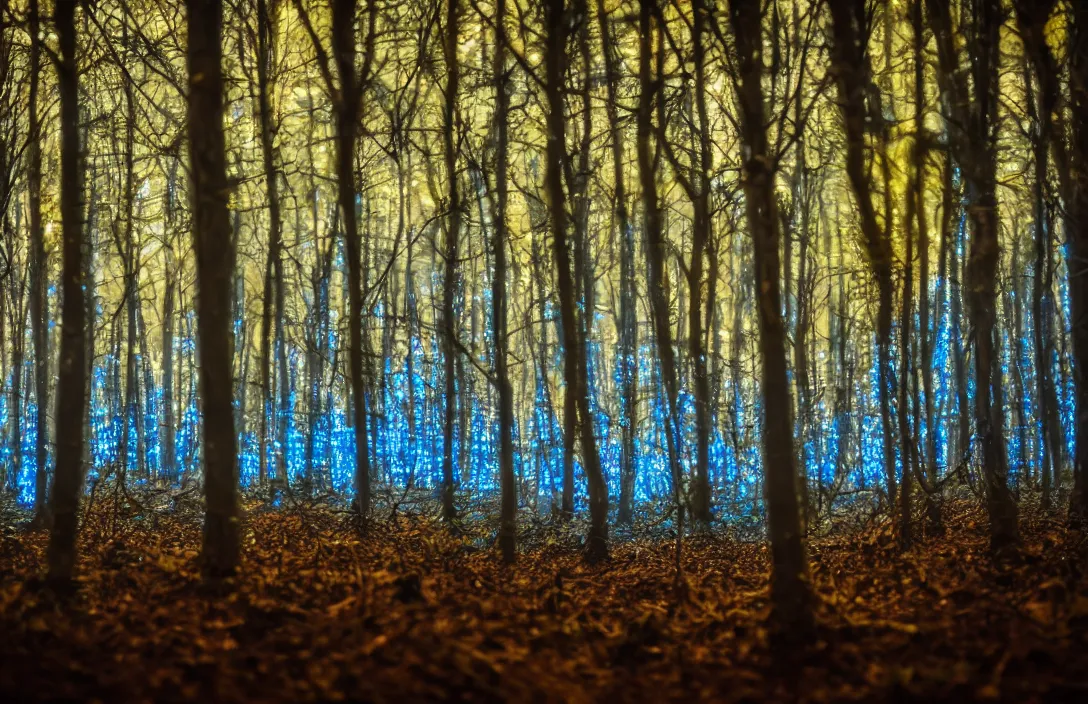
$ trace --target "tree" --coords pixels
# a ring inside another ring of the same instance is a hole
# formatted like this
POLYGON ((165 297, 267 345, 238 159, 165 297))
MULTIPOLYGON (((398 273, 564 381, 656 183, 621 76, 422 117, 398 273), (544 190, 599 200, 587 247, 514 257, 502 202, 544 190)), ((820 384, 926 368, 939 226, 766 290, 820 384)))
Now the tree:
POLYGON ((454 504, 453 437, 458 402, 457 366, 458 350, 458 313, 455 299, 459 290, 459 266, 462 211, 461 190, 458 182, 457 157, 459 138, 457 95, 459 89, 460 67, 457 55, 459 36, 459 4, 457 0, 447 0, 444 52, 446 63, 446 83, 444 91, 444 120, 443 141, 448 190, 445 261, 442 318, 445 365, 445 418, 443 443, 442 496, 443 518, 447 521, 455 520, 456 512, 454 504))
POLYGON ((222 4, 214 0, 186 0, 188 39, 187 63, 189 79, 188 112, 192 208, 198 284, 198 327, 200 362, 200 390, 203 403, 204 476, 205 512, 202 561, 205 575, 214 578, 232 575, 238 567, 240 556, 240 530, 236 436, 234 430, 230 300, 233 281, 234 261, 228 205, 229 190, 223 129, 222 4))
POLYGON ((586 547, 587 559, 594 560, 606 558, 608 553, 607 538, 608 493, 600 463, 588 397, 583 324, 577 317, 571 261, 567 235, 566 199, 563 183, 562 165, 566 158, 566 124, 563 88, 566 61, 567 27, 563 0, 547 0, 545 4, 545 77, 547 142, 545 186, 548 198, 548 211, 557 276, 564 358, 564 374, 568 395, 573 394, 577 413, 577 426, 584 469, 588 484, 591 521, 586 547))
POLYGON ((636 356, 638 347, 637 305, 635 279, 635 243, 627 199, 626 180, 623 167, 624 133, 619 117, 617 90, 618 73, 613 34, 603 0, 597 0, 597 13, 605 71, 606 111, 610 128, 611 159, 616 226, 620 239, 620 306, 618 318, 619 359, 623 431, 621 445, 619 506, 617 519, 620 524, 631 523, 633 510, 635 471, 635 442, 638 424, 638 365, 636 356))
POLYGON ((1058 417, 1059 406, 1050 362, 1053 352, 1053 300, 1052 216, 1046 199, 1051 147, 1055 153, 1063 200, 1070 203, 1068 155, 1060 135, 1065 127, 1055 124, 1054 116, 1060 95, 1058 67, 1046 40, 1045 27, 1056 3, 1052 0, 1038 2, 1016 1, 1015 6, 1020 33, 1025 53, 1025 73, 1030 80, 1032 71, 1037 81, 1035 90, 1027 80, 1027 113, 1032 122, 1032 153, 1034 165, 1034 180, 1032 192, 1035 250, 1032 295, 1033 341, 1040 437, 1040 467, 1043 509, 1050 510, 1056 481, 1060 481, 1062 462, 1062 432, 1058 417), (1060 139, 1052 138, 1056 132, 1060 139))
POLYGON ((311 39, 318 60, 319 68, 334 107, 336 120, 336 183, 347 269, 350 385, 354 424, 355 452, 355 507, 361 517, 369 514, 371 498, 370 453, 366 404, 366 381, 364 373, 363 296, 363 272, 356 200, 358 193, 354 164, 359 122, 366 85, 370 79, 375 52, 377 5, 375 0, 368 0, 366 14, 368 28, 363 40, 364 52, 361 67, 357 72, 355 30, 357 10, 355 0, 332 0, 331 24, 333 61, 337 77, 333 77, 328 57, 301 0, 293 1, 311 39))
POLYGON ((499 545, 505 563, 513 563, 516 556, 516 524, 517 502, 513 444, 514 402, 508 367, 509 342, 507 300, 507 229, 506 218, 508 198, 508 153, 509 77, 506 61, 506 0, 497 0, 495 11, 495 42, 492 77, 495 93, 496 164, 495 185, 496 195, 492 239, 494 270, 492 282, 492 303, 493 331, 495 342, 495 373, 499 402, 499 464, 501 495, 501 508, 499 545))
MULTIPOLYGON (((913 216, 919 259, 919 363, 911 365, 915 402, 915 434, 921 426, 918 415, 924 412, 924 422, 927 429, 926 445, 920 465, 920 473, 930 528, 939 531, 942 521, 934 483, 937 476, 937 439, 934 394, 932 369, 933 347, 930 332, 930 302, 929 287, 930 248, 928 224, 926 213, 926 162, 929 152, 930 140, 925 128, 925 32, 923 0, 913 0, 910 13, 914 83, 914 133, 912 153, 913 161, 910 191, 908 197, 908 210, 913 216), (917 403, 919 365, 923 371, 922 378, 924 410, 917 403)), ((908 504, 902 503, 901 518, 905 523, 900 530, 901 537, 909 537, 910 510, 908 504)), ((909 359, 909 325, 902 323, 901 331, 904 359, 909 359)), ((904 308, 910 308, 906 304, 909 285, 904 283, 904 308)), ((912 272, 913 263, 909 255, 906 259, 907 272, 912 272)), ((910 242, 912 218, 908 215, 908 242, 910 242)), ((903 320, 909 320, 910 316, 905 310, 903 320)))
POLYGON ((31 319, 34 358, 36 407, 35 482, 35 525, 47 525, 50 520, 48 513, 47 435, 48 387, 47 300, 46 293, 48 265, 41 214, 42 169, 41 154, 42 127, 38 109, 41 71, 41 45, 40 8, 38 0, 30 0, 29 16, 30 50, 28 128, 29 133, 28 158, 29 219, 31 256, 29 284, 29 311, 31 319))
POLYGON ((284 334, 284 308, 285 288, 283 258, 283 227, 280 199, 279 176, 275 153, 276 117, 273 111, 272 94, 274 89, 279 7, 279 0, 256 0, 256 53, 257 103, 262 165, 266 191, 269 220, 268 253, 265 274, 260 346, 262 391, 263 391, 259 458, 261 482, 266 478, 268 427, 269 413, 275 418, 276 441, 279 446, 275 477, 286 481, 286 435, 288 404, 287 369, 284 334), (279 381, 278 399, 273 399, 273 376, 279 381), (276 369, 274 375, 271 362, 274 353, 276 369))
MULTIPOLYGON (((25 336, 23 332, 25 321, 23 273, 17 264, 21 210, 18 206, 19 190, 17 185, 28 144, 23 114, 27 81, 17 79, 20 67, 15 31, 0 31, 0 84, 5 88, 0 93, 0 226, 3 236, 0 240, 0 257, 3 267, 0 271, 0 280, 8 286, 0 288, 0 378, 7 379, 10 370, 5 367, 9 323, 11 330, 11 390, 6 395, 10 428, 3 428, 2 435, 14 449, 21 446, 21 369, 25 336)), ((12 452, 10 464, 0 467, 0 491, 12 491, 21 469, 21 452, 12 452)), ((0 0, 0 22, 9 14, 10 8, 8 0, 0 0)))
POLYGON ((781 624, 794 631, 806 629, 811 621, 811 597, 808 582, 807 559, 796 490, 796 457, 793 447, 793 427, 782 315, 780 284, 781 277, 779 221, 774 186, 774 172, 768 149, 763 88, 764 71, 762 17, 759 3, 730 0, 729 16, 737 57, 737 78, 736 89, 741 137, 745 150, 742 178, 747 218, 753 245, 759 328, 759 343, 763 399, 763 432, 764 492, 767 509, 767 522, 772 554, 772 602, 775 616, 781 624))
MULTIPOLYGON (((867 3, 863 0, 829 0, 834 40, 832 46, 832 69, 836 79, 847 144, 846 170, 859 212, 863 242, 878 291, 877 336, 880 399, 886 486, 890 506, 895 506, 897 495, 894 442, 891 414, 891 398, 893 394, 891 358, 891 334, 893 310, 892 253, 889 233, 892 222, 879 223, 872 200, 871 181, 865 160, 866 110, 866 94, 871 79, 867 48, 867 3)), ((905 469, 904 482, 909 478, 905 469)))
POLYGON ((57 69, 60 98, 61 164, 62 274, 62 334, 58 380, 57 424, 58 440, 56 470, 51 501, 53 523, 47 552, 48 580, 61 584, 70 582, 75 568, 79 502, 85 473, 83 464, 84 416, 86 409, 86 346, 84 335, 82 196, 83 178, 80 158, 77 47, 75 20, 76 0, 56 0, 54 17, 59 49, 57 69))
POLYGON ((647 262, 649 295, 661 378, 665 390, 667 407, 665 435, 675 504, 677 513, 678 535, 683 533, 684 503, 678 427, 679 417, 678 406, 679 386, 670 325, 668 284, 664 269, 665 257, 662 218, 657 189, 656 161, 651 152, 652 114, 655 99, 660 103, 661 71, 655 74, 651 71, 653 23, 662 21, 655 0, 639 0, 639 82, 640 88, 637 123, 638 164, 640 184, 642 188, 644 245, 647 262))
MULTIPOLYGON (((690 168, 685 169, 665 134, 666 122, 662 117, 658 126, 660 144, 672 167, 673 176, 680 184, 692 205, 692 252, 686 271, 688 282, 688 355, 692 370, 695 409, 696 453, 692 479, 691 505, 694 520, 705 523, 711 520, 711 502, 709 476, 709 455, 712 415, 703 307, 704 273, 712 241, 711 183, 712 167, 711 138, 707 104, 706 55, 707 17, 710 11, 704 0, 693 0, 691 13, 692 61, 694 65, 694 77, 691 96, 697 119, 689 119, 695 146, 690 168)), ((664 96, 658 100, 659 112, 664 117, 664 96)), ((714 300, 708 295, 707 308, 714 306, 714 300)), ((652 301, 654 288, 650 288, 652 301)))
POLYGON ((976 0, 973 10, 974 22, 967 43, 974 99, 968 104, 959 68, 959 61, 953 41, 949 0, 927 0, 927 8, 937 41, 939 75, 947 119, 951 127, 949 137, 953 154, 963 171, 969 202, 970 241, 966 275, 968 312, 972 327, 972 346, 974 350, 975 396, 974 416, 982 450, 992 549, 997 552, 1018 543, 1017 506, 1008 486, 1002 403, 1002 377, 995 344, 996 300, 996 277, 1000 257, 997 199, 997 128, 999 43, 1003 14, 1000 0, 976 0))
POLYGON ((1088 325, 1085 320, 1088 315, 1088 195, 1088 64, 1088 8, 1082 3, 1072 3, 1072 19, 1070 35, 1070 82, 1072 98, 1071 113, 1072 117, 1071 165, 1075 165, 1071 175, 1071 198, 1067 206, 1070 210, 1068 238, 1071 248, 1069 277, 1071 286, 1073 345, 1075 372, 1077 414, 1075 427, 1076 447, 1074 463, 1074 480, 1070 512, 1075 519, 1084 520, 1088 515, 1088 409, 1088 325))
MULTIPOLYGON (((122 298, 125 311, 126 331, 124 389, 121 403, 122 421, 118 465, 119 487, 125 488, 129 463, 129 441, 134 423, 138 448, 143 447, 144 439, 138 401, 137 352, 139 348, 137 325, 140 304, 138 288, 140 257, 140 249, 135 229, 136 208, 135 173, 135 138, 137 117, 135 105, 135 93, 132 76, 126 69, 123 81, 124 109, 121 118, 124 123, 124 138, 120 150, 123 173, 123 184, 117 205, 117 215, 111 227, 116 249, 122 263, 124 292, 122 298)), ((123 58, 127 58, 128 34, 128 17, 122 17, 122 47, 126 54, 118 58, 118 63, 124 67, 123 58)))

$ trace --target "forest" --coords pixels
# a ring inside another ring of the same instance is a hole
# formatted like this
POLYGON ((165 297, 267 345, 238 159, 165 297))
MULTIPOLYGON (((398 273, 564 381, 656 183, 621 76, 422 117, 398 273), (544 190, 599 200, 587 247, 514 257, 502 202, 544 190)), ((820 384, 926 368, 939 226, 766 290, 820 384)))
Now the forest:
POLYGON ((1081 0, 0 0, 0 693, 6 701, 1084 701, 1088 696, 1088 409, 1088 238, 1088 3, 1081 0))

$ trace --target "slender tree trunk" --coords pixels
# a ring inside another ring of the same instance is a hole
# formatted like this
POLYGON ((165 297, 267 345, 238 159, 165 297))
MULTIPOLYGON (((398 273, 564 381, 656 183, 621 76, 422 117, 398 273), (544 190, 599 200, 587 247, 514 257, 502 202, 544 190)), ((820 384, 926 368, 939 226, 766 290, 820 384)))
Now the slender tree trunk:
POLYGON ((275 376, 282 379, 286 373, 285 365, 279 365, 279 354, 282 343, 283 305, 282 219, 279 198, 279 180, 275 164, 273 115, 271 101, 271 72, 273 67, 276 30, 274 22, 275 0, 257 0, 257 70, 258 114, 261 152, 269 217, 269 230, 268 255, 265 270, 260 349, 261 360, 262 406, 259 451, 259 481, 263 484, 267 477, 269 422, 270 414, 276 419, 277 472, 273 477, 286 478, 284 437, 279 432, 279 420, 286 411, 273 398, 273 377, 272 360, 274 343, 278 369, 275 376))
POLYGON ((954 417, 958 418, 956 440, 956 455, 953 459, 957 466, 965 466, 971 459, 971 417, 967 389, 967 373, 963 338, 963 306, 965 286, 960 254, 964 239, 956 220, 962 211, 954 200, 960 196, 960 191, 954 185, 952 159, 947 159, 945 166, 944 194, 950 238, 949 253, 949 275, 956 284, 950 295, 951 302, 950 309, 950 344, 952 348, 956 400, 954 417))
POLYGON ((508 365, 507 258, 506 245, 507 233, 506 218, 508 194, 507 172, 508 164, 508 129, 509 93, 505 51, 507 41, 505 28, 506 0, 497 0, 495 11, 495 52, 493 68, 493 78, 495 93, 495 124, 497 133, 496 172, 495 178, 496 192, 493 239, 494 272, 492 282, 492 322, 495 345, 494 358, 499 411, 501 509, 499 539, 499 544, 504 562, 513 563, 516 556, 516 523, 517 501, 514 466, 513 435, 514 414, 513 405, 513 392, 509 378, 508 365))
POLYGON ((457 119, 457 93, 459 89, 460 65, 457 56, 460 12, 458 0, 447 0, 444 53, 446 62, 446 83, 444 93, 444 130, 443 139, 448 191, 445 263, 442 316, 445 371, 445 415, 442 478, 442 514, 445 521, 453 521, 456 516, 454 501, 454 467, 453 438, 457 415, 457 358, 458 325, 456 299, 459 288, 459 253, 462 207, 457 168, 457 150, 459 146, 457 119))
POLYGON ((571 22, 576 28, 576 40, 582 68, 578 93, 581 103, 580 126, 576 160, 570 157, 566 163, 575 167, 574 172, 567 175, 573 209, 572 226, 572 242, 576 290, 582 313, 579 333, 584 350, 586 378, 585 386, 591 410, 595 405, 593 398, 596 386, 593 346, 589 343, 593 336, 596 305, 596 278, 589 234, 589 221, 591 209, 590 184, 594 167, 592 163, 593 117, 592 85, 595 60, 590 43, 589 0, 573 0, 570 12, 572 16, 571 22))
MULTIPOLYGON (((797 479, 803 526, 807 526, 809 509, 808 468, 810 461, 817 465, 815 457, 810 458, 805 449, 810 427, 812 400, 809 357, 807 346, 811 324, 812 292, 810 250, 809 178, 805 171, 804 139, 799 139, 797 147, 798 153, 798 173, 794 199, 795 206, 800 212, 800 226, 797 238, 799 242, 799 265, 797 289, 797 319, 793 344, 795 355, 795 374, 799 401, 798 440, 801 445, 797 479)), ((800 96, 799 90, 794 114, 800 124, 801 115, 800 96)))
POLYGON ((30 32, 30 49, 27 172, 29 195, 30 262, 29 291, 29 306, 34 354, 34 369, 36 408, 34 523, 40 527, 49 523, 47 456, 48 367, 46 279, 48 267, 41 216, 41 133, 42 127, 38 110, 38 96, 41 70, 40 47, 40 6, 38 0, 31 0, 29 10, 30 32))
POLYGON ((767 141, 763 83, 764 66, 762 20, 759 3, 731 2, 730 18, 737 49, 738 82, 737 87, 741 135, 746 153, 743 176, 746 213, 754 248, 755 283, 760 331, 761 382, 763 393, 763 432, 764 490, 772 558, 771 596, 774 616, 783 627, 794 633, 807 631, 811 623, 811 594, 809 589, 807 559, 796 489, 796 456, 793 446, 793 427, 780 288, 781 275, 779 223, 772 165, 767 141))
MULTIPOLYGON (((914 181, 908 194, 903 265, 903 283, 899 325, 900 345, 899 393, 897 406, 901 448, 902 475, 899 496, 899 547, 906 552, 913 544, 912 522, 913 478, 917 466, 915 437, 910 423, 910 380, 914 362, 911 341, 913 329, 913 270, 915 228, 918 219, 917 214, 921 209, 919 200, 923 194, 918 182, 914 181)), ((918 171, 923 164, 916 160, 914 178, 920 179, 918 171)))
POLYGON ((621 524, 629 524, 633 518, 635 467, 635 443, 638 421, 637 391, 638 385, 636 293, 634 271, 635 243, 628 208, 623 160, 624 148, 622 125, 619 120, 616 85, 618 81, 617 61, 611 29, 603 0, 597 0, 597 12, 604 62, 607 97, 606 110, 610 132, 615 217, 620 236, 620 335, 618 357, 622 414, 622 426, 620 472, 620 494, 617 520, 621 524))
MULTIPOLYGON (((1056 6, 1055 0, 1017 0, 1014 4, 1026 58, 1030 63, 1038 83, 1037 93, 1027 82, 1029 116, 1037 127, 1033 138, 1034 182, 1033 199, 1034 211, 1035 253, 1032 301, 1034 356, 1036 377, 1043 508, 1050 510, 1053 492, 1058 488, 1064 456, 1064 439, 1058 416, 1059 404, 1054 382, 1051 360, 1053 353, 1052 255, 1051 251, 1052 217, 1046 202, 1049 152, 1053 149, 1061 199, 1066 205, 1066 228, 1069 233, 1075 228, 1075 187, 1070 151, 1076 149, 1075 138, 1066 149, 1065 128, 1060 107, 1061 87, 1059 68, 1047 41, 1046 26, 1056 6)), ((1075 29, 1070 33, 1071 61, 1080 49, 1075 29)), ((1076 88, 1075 78, 1070 78, 1071 92, 1076 88)))
MULTIPOLYGON (((342 220, 347 274, 349 325, 349 370, 355 443, 355 505, 359 515, 369 514, 371 497, 370 457, 366 391, 364 373, 364 350, 361 243, 356 206, 357 189, 354 164, 362 81, 366 79, 367 69, 359 77, 355 69, 356 41, 355 25, 356 15, 356 0, 334 0, 332 16, 333 53, 339 76, 339 93, 336 113, 337 175, 339 208, 342 220)), ((374 0, 368 0, 367 9, 369 29, 366 41, 366 65, 372 56, 376 6, 374 0)))
POLYGON ((688 346, 692 364, 696 419, 696 459, 692 481, 692 511, 694 520, 704 523, 711 521, 711 496, 709 472, 709 454, 712 417, 709 378, 702 305, 704 270, 704 258, 708 255, 712 234, 711 207, 710 201, 712 161, 710 127, 707 106, 705 27, 707 14, 711 11, 703 0, 692 0, 693 25, 692 38, 695 75, 694 86, 694 98, 698 120, 698 157, 697 180, 693 201, 693 231, 691 263, 689 270, 689 297, 688 346))
POLYGON ((1071 176, 1070 221, 1067 234, 1071 247, 1069 271, 1072 305, 1073 348, 1076 392, 1076 408, 1074 473, 1070 512, 1079 521, 1088 517, 1088 371, 1088 257, 1088 175, 1083 168, 1088 161, 1088 7, 1083 3, 1072 3, 1072 26, 1070 36, 1070 80, 1072 99, 1072 162, 1081 166, 1071 176))
MULTIPOLYGON (((934 495, 933 485, 937 478, 937 436, 932 371, 933 351, 930 334, 930 302, 929 287, 930 245, 925 203, 925 174, 928 145, 925 129, 925 30, 922 0, 914 0, 911 10, 914 74, 914 128, 912 197, 917 231, 919 263, 919 364, 914 367, 915 390, 916 394, 920 365, 924 400, 924 421, 926 432, 926 447, 921 465, 922 476, 929 486, 923 486, 928 521, 931 529, 939 531, 941 524, 940 506, 934 495)), ((939 322, 941 318, 939 309, 933 319, 939 322)), ((916 421, 915 434, 919 433, 919 425, 916 421)), ((943 278, 943 270, 939 274, 943 278)))
POLYGON ((586 547, 586 557, 591 560, 608 558, 608 493, 597 447, 588 399, 585 347, 579 329, 570 254, 567 238, 567 218, 562 166, 566 158, 566 125, 563 93, 566 59, 567 30, 564 0, 547 0, 545 6, 546 82, 546 128, 548 132, 545 181, 556 268, 563 338, 564 366, 568 396, 573 394, 584 470, 587 478, 591 521, 586 547))
POLYGON ((147 328, 142 307, 138 309, 137 325, 140 354, 140 369, 142 376, 142 394, 139 405, 140 412, 137 418, 137 434, 142 439, 138 447, 138 464, 143 478, 150 483, 156 479, 156 471, 149 459, 149 445, 148 441, 150 434, 146 429, 148 419, 155 417, 155 396, 154 377, 152 372, 149 352, 147 328))
MULTIPOLYGON (((95 351, 95 341, 97 330, 97 309, 95 264, 95 232, 97 224, 97 173, 92 163, 90 179, 91 181, 86 224, 84 228, 84 243, 85 251, 83 278, 85 309, 85 329, 86 351, 85 355, 86 375, 86 396, 90 407, 93 407, 93 394, 95 351)), ((89 468, 94 466, 94 431, 92 414, 89 409, 84 415, 84 464, 89 468)), ((82 140, 86 141, 89 129, 85 121, 82 140)))
MULTIPOLYGON (((668 285, 665 272, 664 229, 657 188, 657 164, 652 151, 651 137, 653 133, 652 117, 655 99, 660 100, 660 87, 663 77, 654 74, 650 64, 653 59, 652 39, 655 33, 654 22, 660 22, 660 16, 655 0, 639 0, 639 82, 640 88, 637 117, 637 137, 639 178, 642 191, 644 248, 646 254, 648 275, 647 282, 661 378, 666 396, 667 409, 665 434, 679 533, 683 533, 684 505, 683 475, 679 457, 678 406, 679 386, 670 325, 668 285)), ((659 25, 655 32, 660 34, 661 30, 659 25)))
MULTIPOLYGON (((138 254, 135 239, 135 216, 133 210, 135 206, 134 170, 135 110, 132 81, 124 80, 125 107, 125 139, 122 150, 124 169, 123 201, 117 209, 124 214, 123 238, 115 244, 122 259, 124 292, 123 299, 126 316, 125 374, 123 396, 118 480, 121 487, 125 486, 129 465, 130 429, 136 420, 138 389, 136 354, 138 345, 136 324, 138 300, 137 296, 138 254)), ((122 37, 127 39, 127 20, 122 27, 122 37)), ((136 443, 142 442, 137 434, 136 443)))
POLYGON ((55 21, 60 59, 57 66, 60 101, 61 156, 62 280, 62 333, 58 388, 57 424, 58 438, 56 472, 52 496, 53 525, 47 552, 48 576, 51 582, 70 583, 75 568, 79 502, 85 471, 83 464, 83 425, 86 402, 83 278, 82 183, 79 135, 78 75, 76 56, 75 0, 56 0, 55 21))
MULTIPOLYGON (((1010 310, 1013 318, 1009 332, 1010 346, 1009 364, 1014 386, 1012 400, 1016 413, 1016 429, 1018 437, 1018 483, 1021 487, 1031 480, 1032 466, 1028 459, 1028 435, 1027 390, 1024 377, 1024 365, 1022 340, 1026 339, 1024 335, 1024 311, 1019 302, 1026 299, 1021 290, 1021 282, 1025 278, 1022 274, 1020 251, 1021 235, 1017 232, 1014 237, 1010 270, 1010 284, 1006 289, 1003 296, 1004 309, 1007 317, 1010 310)), ((1016 497, 1019 501, 1019 490, 1016 497)))
POLYGON ((25 331, 26 309, 23 302, 25 295, 24 283, 13 268, 11 273, 12 285, 12 299, 10 303, 12 311, 12 371, 11 406, 8 414, 11 425, 10 432, 10 439, 12 450, 11 487, 15 492, 19 491, 19 478, 22 471, 23 459, 22 442, 22 423, 25 407, 23 386, 25 361, 25 331))
POLYGON ((175 325, 175 277, 172 254, 167 254, 167 261, 164 267, 164 294, 162 320, 162 382, 163 434, 161 442, 162 472, 167 482, 172 483, 177 480, 176 453, 176 424, 174 408, 174 347, 175 325))
MULTIPOLYGON (((1050 345, 1052 315, 1050 309, 1049 294, 1052 284, 1050 277, 1050 225, 1046 200, 1049 158, 1046 142, 1046 121, 1039 115, 1042 90, 1038 93, 1033 89, 1030 73, 1025 60, 1025 87, 1028 116, 1032 123, 1035 133, 1032 140, 1033 162, 1032 206, 1033 214, 1034 254, 1032 284, 1033 356, 1036 384, 1037 416, 1035 424, 1038 429, 1039 479, 1041 483, 1041 507, 1048 512, 1052 509, 1052 488, 1053 468, 1058 456, 1051 453, 1050 412, 1051 404, 1058 404, 1051 379, 1051 351, 1050 345)), ((1031 28, 1023 11, 1018 5, 1018 14, 1026 47, 1031 47, 1031 28)))
MULTIPOLYGON (((549 346, 547 304, 545 293, 544 256, 539 237, 533 237, 531 242, 533 270, 533 275, 537 292, 536 297, 537 313, 540 317, 540 330, 534 352, 534 358, 539 379, 538 384, 542 398, 537 405, 547 424, 546 435, 538 425, 537 445, 539 449, 539 462, 548 469, 551 497, 551 509, 554 514, 558 509, 561 517, 565 517, 561 509, 561 504, 557 505, 551 449, 554 445, 554 412, 548 376, 548 356, 549 346)), ((564 470, 566 458, 564 456, 564 470)))
POLYGON ((895 452, 891 413, 892 380, 891 367, 891 331, 893 310, 892 255, 889 233, 891 221, 879 224, 872 200, 872 185, 865 157, 866 108, 865 98, 871 72, 868 64, 866 4, 863 0, 829 0, 834 37, 832 59, 846 135, 847 148, 846 171, 858 206, 865 249, 878 289, 877 337, 879 390, 881 413, 886 487, 890 506, 895 506, 897 497, 895 452))
POLYGON ((238 496, 238 471, 233 409, 232 355, 230 301, 234 269, 234 253, 231 241, 223 120, 223 83, 221 37, 223 7, 217 0, 187 0, 189 100, 188 111, 191 164, 191 190, 198 287, 197 311, 200 364, 200 391, 203 408, 204 489, 206 502, 202 557, 205 576, 215 578, 235 573, 240 559, 240 526, 238 496))

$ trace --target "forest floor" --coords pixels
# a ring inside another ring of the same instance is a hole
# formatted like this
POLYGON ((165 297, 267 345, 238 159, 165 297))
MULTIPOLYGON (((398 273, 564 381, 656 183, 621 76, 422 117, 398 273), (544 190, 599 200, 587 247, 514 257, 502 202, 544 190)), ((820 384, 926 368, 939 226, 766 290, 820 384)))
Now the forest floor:
POLYGON ((922 539, 912 551, 900 554, 886 522, 810 541, 814 588, 819 596, 817 631, 802 649, 774 646, 767 633, 768 550, 760 541, 739 539, 724 529, 687 538, 683 546, 683 581, 676 587, 674 538, 629 538, 614 543, 610 562, 588 568, 581 559, 573 527, 527 527, 517 566, 505 568, 484 544, 487 527, 469 524, 457 538, 431 519, 407 517, 381 521, 360 539, 343 513, 326 507, 269 508, 247 503, 243 573, 226 589, 204 587, 199 578, 200 519, 197 509, 157 510, 98 500, 86 514, 77 592, 59 596, 40 584, 47 534, 26 531, 13 512, 0 513, 0 700, 129 702, 476 701, 550 702, 633 701, 976 701, 1088 702, 1088 540, 1026 509, 1022 554, 1004 565, 988 559, 984 514, 969 501, 947 506, 945 535, 922 539))

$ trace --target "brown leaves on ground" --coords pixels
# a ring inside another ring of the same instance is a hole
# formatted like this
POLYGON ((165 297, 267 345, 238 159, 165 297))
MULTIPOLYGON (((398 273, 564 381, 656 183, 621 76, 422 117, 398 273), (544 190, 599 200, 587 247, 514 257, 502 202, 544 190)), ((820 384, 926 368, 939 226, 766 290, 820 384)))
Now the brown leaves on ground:
POLYGON ((86 518, 78 591, 58 596, 33 579, 42 572, 45 534, 0 533, 0 688, 5 702, 43 700, 273 702, 320 701, 722 701, 1088 701, 1088 582, 1084 576, 1085 538, 1043 518, 1026 518, 1022 554, 1005 565, 994 565, 986 555, 985 516, 963 504, 950 513, 946 535, 924 540, 911 553, 899 554, 889 528, 812 542, 813 582, 820 599, 817 631, 802 649, 772 646, 765 627, 768 560, 765 546, 708 533, 685 541, 682 585, 676 585, 672 539, 617 542, 608 563, 587 568, 575 545, 535 535, 512 569, 502 566, 495 555, 429 521, 401 517, 394 523, 373 525, 362 539, 338 513, 324 509, 252 511, 246 520, 244 572, 230 584, 207 587, 199 582, 199 521, 169 513, 119 519, 114 509, 100 504, 86 518))

